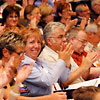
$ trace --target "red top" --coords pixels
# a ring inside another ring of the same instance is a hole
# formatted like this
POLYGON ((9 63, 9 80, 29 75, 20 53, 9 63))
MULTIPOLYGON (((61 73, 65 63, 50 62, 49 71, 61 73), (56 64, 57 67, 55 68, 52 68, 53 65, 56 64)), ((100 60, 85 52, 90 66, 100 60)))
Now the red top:
MULTIPOLYGON (((72 55, 72 57, 77 65, 80 66, 81 65, 83 56, 86 57, 87 53, 88 52, 83 51, 81 54, 74 52, 72 55)), ((93 65, 90 67, 95 67, 93 65)))

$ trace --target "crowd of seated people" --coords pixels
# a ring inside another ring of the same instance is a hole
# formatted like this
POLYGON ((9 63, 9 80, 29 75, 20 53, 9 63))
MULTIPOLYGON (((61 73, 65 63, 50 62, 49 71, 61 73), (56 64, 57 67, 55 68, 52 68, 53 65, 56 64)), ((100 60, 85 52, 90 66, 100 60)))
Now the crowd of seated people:
MULTIPOLYGON (((97 78, 100 76, 100 50, 98 46, 100 43, 100 15, 99 17, 100 11, 100 0, 90 0, 91 7, 85 1, 81 5, 81 2, 75 6, 75 10, 73 10, 72 4, 66 0, 22 0, 22 3, 20 4, 15 0, 6 0, 1 6, 0 4, 0 9, 2 9, 2 15, 0 25, 0 100, 57 100, 67 100, 67 94, 63 91, 58 92, 54 93, 53 92, 58 90, 62 90, 66 88, 71 84, 75 84, 97 78)), ((93 95, 93 98, 87 97, 90 98, 86 100, 97 100, 99 93, 99 87, 88 87, 84 88, 77 89, 73 92, 73 96, 74 100, 82 100, 87 93, 93 95), (81 95, 79 98, 79 94, 81 95)))

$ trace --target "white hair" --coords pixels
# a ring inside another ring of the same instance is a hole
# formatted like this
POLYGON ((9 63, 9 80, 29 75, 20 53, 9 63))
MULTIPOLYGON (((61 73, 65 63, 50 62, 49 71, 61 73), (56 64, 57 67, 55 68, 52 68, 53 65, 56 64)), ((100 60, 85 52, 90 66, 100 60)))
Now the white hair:
POLYGON ((93 5, 98 4, 99 1, 100 3, 100 0, 91 0, 91 5, 93 8, 93 5))
POLYGON ((87 25, 85 29, 85 30, 88 34, 88 32, 93 32, 95 35, 98 31, 98 25, 95 23, 91 23, 87 25))

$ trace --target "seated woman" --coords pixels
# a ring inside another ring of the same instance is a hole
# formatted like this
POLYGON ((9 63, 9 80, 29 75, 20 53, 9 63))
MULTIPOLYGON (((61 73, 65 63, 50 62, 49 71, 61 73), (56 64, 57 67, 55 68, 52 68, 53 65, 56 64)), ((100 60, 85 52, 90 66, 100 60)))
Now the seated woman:
POLYGON ((39 27, 40 25, 43 29, 47 23, 55 21, 54 20, 53 8, 50 6, 46 4, 43 4, 39 7, 41 15, 41 19, 39 23, 39 27))
MULTIPOLYGON (((40 29, 25 28, 27 29, 24 29, 21 33, 24 37, 27 42, 26 44, 25 53, 25 58, 22 62, 21 67, 24 65, 29 66, 31 61, 35 62, 35 64, 31 74, 24 82, 30 89, 31 93, 30 96, 39 96, 44 95, 51 94, 51 86, 56 82, 57 82, 64 70, 65 71, 66 69, 66 73, 63 73, 67 75, 68 75, 68 76, 64 81, 68 80, 69 74, 70 68, 67 67, 70 67, 70 62, 67 61, 69 61, 72 51, 71 46, 70 44, 61 48, 61 51, 59 53, 59 59, 55 65, 54 67, 49 66, 49 65, 40 59, 38 57, 39 53, 40 53, 42 41, 41 40, 41 34, 39 30, 40 29), (69 59, 66 59, 67 56, 69 59)), ((61 78, 62 82, 63 82, 63 78, 61 78)))
MULTIPOLYGON (((0 58, 2 62, 2 67, 4 67, 3 71, 4 69, 4 71, 8 69, 6 68, 10 69, 9 72, 10 76, 9 74, 10 77, 7 77, 8 81, 8 83, 7 81, 8 84, 11 79, 16 76, 16 79, 16 80, 13 90, 10 91, 12 92, 8 92, 8 97, 5 97, 9 100, 24 100, 22 99, 27 100, 47 100, 45 99, 52 100, 56 100, 58 98, 60 100, 66 100, 66 96, 65 93, 61 92, 63 93, 55 93, 47 96, 39 97, 26 97, 20 96, 19 91, 20 85, 28 76, 32 70, 33 66, 33 62, 28 68, 24 66, 19 72, 18 71, 17 77, 16 74, 17 69, 21 62, 21 60, 25 59, 24 58, 24 55, 23 55, 26 42, 25 41, 22 37, 22 36, 13 32, 8 32, 10 33, 5 33, 0 36, 0 58)), ((2 91, 2 94, 1 93, 0 95, 0 99, 2 100, 3 96, 2 95, 2 99, 1 96, 4 92, 5 93, 4 89, 0 90, 2 91)), ((0 88, 2 88, 4 86, 8 85, 6 84, 5 84, 1 87, 0 88)), ((7 87, 6 87, 7 89, 9 88, 7 87)))
POLYGON ((21 9, 18 7, 14 5, 8 5, 3 11, 2 15, 3 17, 3 25, 5 25, 5 31, 9 31, 10 28, 14 30, 16 30, 17 33, 19 30, 20 29, 24 27, 24 26, 18 24, 20 14, 19 13, 21 9))

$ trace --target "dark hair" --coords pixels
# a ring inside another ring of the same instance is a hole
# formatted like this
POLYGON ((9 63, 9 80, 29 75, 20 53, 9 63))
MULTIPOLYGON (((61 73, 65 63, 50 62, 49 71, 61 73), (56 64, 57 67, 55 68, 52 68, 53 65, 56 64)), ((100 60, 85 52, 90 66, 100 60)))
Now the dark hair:
POLYGON ((56 13, 59 18, 59 20, 61 20, 61 16, 59 16, 59 13, 63 14, 62 13, 62 12, 64 9, 68 9, 69 5, 69 3, 65 3, 65 2, 58 1, 56 5, 57 9, 56 7, 56 13))
POLYGON ((11 46, 6 42, 0 42, 0 60, 3 56, 3 52, 2 51, 5 47, 9 52, 10 54, 15 51, 15 50, 16 49, 11 46))
POLYGON ((24 18, 27 19, 27 14, 31 14, 31 12, 38 6, 32 5, 28 5, 25 7, 24 14, 24 18))
POLYGON ((21 35, 18 34, 13 32, 8 32, 10 33, 3 33, 0 37, 0 60, 3 56, 3 52, 1 51, 5 48, 9 51, 10 55, 12 53, 16 50, 16 47, 17 45, 24 46, 26 45, 26 42, 21 35))
POLYGON ((18 7, 14 5, 8 5, 3 11, 2 15, 3 17, 3 23, 5 23, 8 16, 10 14, 14 12, 18 15, 19 18, 19 11, 22 10, 18 7))

